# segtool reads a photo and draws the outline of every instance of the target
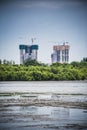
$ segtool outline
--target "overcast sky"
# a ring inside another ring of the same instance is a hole
[[[4,0],[0,1],[0,59],[14,60],[15,62],[19,64],[20,62],[19,44],[31,44],[31,38],[36,38],[35,43],[39,45],[38,56],[38,61],[40,61],[44,63],[51,63],[51,54],[53,51],[53,45],[62,44],[64,41],[69,42],[70,48],[70,62],[73,61],[79,61],[84,58],[82,57],[87,57],[87,4],[86,0]]]

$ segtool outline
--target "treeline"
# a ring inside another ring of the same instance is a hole
[[[41,63],[39,63],[35,61],[31,62],[33,61],[29,61],[27,62],[23,65],[19,65],[13,64],[15,65],[5,64],[0,64],[0,81],[46,81],[50,80],[54,81],[65,80],[87,80],[87,62],[85,61],[77,62],[73,62],[69,64],[63,63],[65,64],[55,63],[49,66]]]
[[[9,61],[5,59],[3,60],[0,59],[0,64],[12,65],[16,64],[15,63],[13,60]]]

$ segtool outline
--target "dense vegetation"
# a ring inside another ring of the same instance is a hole
[[[29,61],[27,62],[23,65],[7,64],[0,64],[0,81],[35,81],[35,80],[37,81],[46,80],[44,81],[49,80],[57,80],[55,81],[62,80],[87,80],[87,62],[85,61],[77,62],[73,62],[70,64],[65,64],[55,63],[49,66],[41,63],[39,63],[35,61],[31,62],[32,61]]]

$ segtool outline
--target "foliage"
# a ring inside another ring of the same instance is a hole
[[[39,63],[35,61],[32,61],[34,62],[30,64],[31,60],[29,63],[29,64],[20,65],[4,64],[0,64],[0,81],[42,81],[51,80],[55,81],[56,79],[56,81],[61,80],[87,80],[87,62],[82,62],[84,61],[78,62],[73,62],[70,64],[65,64],[55,63],[49,66],[41,63]]]
[[[12,61],[9,61],[5,59],[2,61],[0,58],[0,64],[3,64],[1,63],[5,64],[10,65],[8,64],[12,65],[13,64],[14,66],[15,62],[11,60]]]
[[[87,62],[87,57],[86,57],[84,58],[83,58],[82,62]]]
[[[29,59],[25,61],[24,64],[24,65],[29,66],[43,66],[41,65],[46,66],[44,63],[39,63],[38,61]]]

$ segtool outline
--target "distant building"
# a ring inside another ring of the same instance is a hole
[[[22,64],[29,59],[33,60],[37,60],[37,59],[38,45],[19,45],[20,53],[20,64]]]
[[[69,52],[70,46],[66,43],[68,42],[64,43],[63,45],[54,45],[53,48],[53,54],[52,52],[51,57],[52,63],[57,63],[55,62],[64,63],[68,63],[69,61]]]

